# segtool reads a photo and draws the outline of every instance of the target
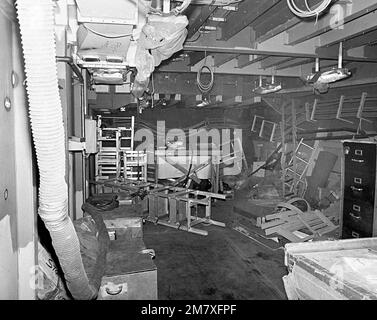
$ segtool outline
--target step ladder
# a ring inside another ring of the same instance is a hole
[[[298,143],[298,133],[301,129],[299,125],[303,124],[309,120],[306,106],[297,106],[296,100],[292,100],[289,113],[282,107],[282,117],[280,125],[280,136],[282,144],[282,155],[281,159],[282,175],[282,184],[283,194],[285,198],[292,196],[303,196],[306,188],[306,173],[310,164],[313,160],[318,143],[317,141],[313,146],[305,143],[302,138]]]
[[[284,177],[285,190],[292,194],[302,197],[304,193],[307,186],[306,177],[307,172],[310,165],[313,162],[319,142],[315,141],[314,146],[304,143],[304,139],[301,139],[296,148],[294,152],[291,152],[287,155],[292,154],[290,159],[283,173]]]

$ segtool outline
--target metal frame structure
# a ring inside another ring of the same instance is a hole
[[[211,207],[212,199],[220,199],[225,200],[226,196],[224,195],[176,187],[167,186],[151,190],[148,196],[148,214],[146,220],[154,223],[181,230],[205,236],[209,233],[205,230],[194,228],[197,224],[203,223],[216,226],[225,227],[225,223],[214,220],[211,217]],[[198,216],[198,206],[205,206],[205,216],[203,217]],[[191,214],[194,207],[196,208],[196,215]]]

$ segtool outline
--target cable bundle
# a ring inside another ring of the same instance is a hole
[[[326,10],[329,5],[331,4],[332,0],[324,0],[314,8],[311,8],[308,3],[308,0],[304,0],[305,6],[306,6],[306,10],[300,8],[296,5],[295,0],[287,0],[287,3],[290,10],[297,16],[303,18],[317,17]]]
[[[198,70],[197,75],[197,84],[199,89],[202,93],[206,93],[210,91],[212,89],[214,82],[214,75],[213,70],[206,65],[204,65]],[[203,70],[207,69],[210,73],[210,81],[207,83],[203,83],[201,80],[201,75],[203,71]]]

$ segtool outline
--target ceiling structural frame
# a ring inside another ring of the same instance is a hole
[[[361,86],[373,83],[377,66],[377,51],[375,46],[377,42],[377,0],[333,0],[325,12],[318,17],[303,19],[295,15],[289,7],[286,0],[240,0],[226,6],[216,5],[215,1],[205,5],[191,3],[184,13],[188,17],[187,36],[182,49],[160,65],[154,71],[155,89],[157,93],[164,94],[200,95],[195,84],[195,76],[205,64],[210,68],[202,71],[204,75],[209,70],[213,71],[215,83],[211,96],[224,96],[223,100],[213,104],[219,106],[249,104],[258,94],[252,91],[258,86],[258,80],[261,76],[264,83],[273,79],[282,86],[282,90],[276,93],[268,93],[270,97],[299,93],[310,95],[314,89],[303,80],[312,73],[317,59],[319,59],[321,71],[326,71],[337,67],[340,43],[343,49],[343,64],[345,68],[359,71],[349,79],[332,84],[330,88],[336,89],[351,86]],[[232,79],[229,83],[234,82],[242,85],[234,94],[237,99],[229,98],[229,93],[233,93],[232,85],[225,84],[220,78]],[[193,88],[180,89],[178,84],[186,83],[188,75]],[[323,2],[323,0],[311,0],[310,4],[314,6]],[[238,77],[244,78],[242,82]]]
[[[196,6],[189,17],[188,40],[184,45],[184,50],[190,57],[195,55],[197,59],[190,59],[190,68],[194,67],[194,62],[200,63],[198,52],[205,52],[209,55],[213,55],[215,61],[214,65],[230,71],[221,70],[226,73],[243,74],[242,69],[251,65],[256,65],[253,75],[264,74],[256,71],[260,69],[265,70],[272,68],[279,70],[285,70],[313,62],[316,57],[326,60],[337,60],[337,52],[333,50],[327,50],[330,46],[343,41],[345,50],[344,57],[344,62],[377,63],[377,58],[367,50],[348,51],[354,47],[347,46],[347,41],[351,41],[355,44],[369,45],[371,41],[355,40],[357,36],[364,37],[367,32],[372,42],[373,31],[377,29],[375,22],[376,18],[377,0],[355,1],[351,2],[335,1],[327,14],[322,16],[317,20],[303,20],[297,17],[289,10],[286,1],[282,0],[265,1],[261,0],[254,1],[242,1],[234,5],[238,9],[234,11],[227,11],[220,7],[212,6]],[[212,31],[202,32],[204,27],[211,27]],[[296,67],[296,76],[302,76]],[[237,63],[229,63],[233,59]],[[271,57],[280,57],[271,60]]]

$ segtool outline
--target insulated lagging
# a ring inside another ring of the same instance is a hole
[[[40,178],[38,213],[44,222],[52,238],[52,242],[64,274],[68,289],[74,299],[92,299],[96,298],[98,291],[90,284],[84,268],[80,251],[80,244],[72,222],[68,214],[68,190],[65,178],[65,136],[61,103],[58,86],[56,58],[56,50],[54,28],[54,4],[52,0],[16,0],[17,15],[20,27],[21,40],[25,64],[26,84],[29,106],[29,111],[33,140],[36,152]]]

